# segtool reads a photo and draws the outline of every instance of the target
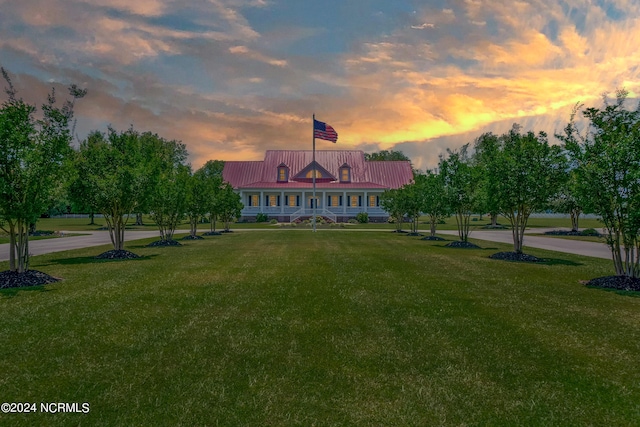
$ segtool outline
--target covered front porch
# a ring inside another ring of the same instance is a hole
[[[379,205],[380,196],[383,192],[379,190],[340,191],[316,190],[315,200],[311,190],[293,191],[283,190],[279,191],[269,190],[240,190],[240,194],[244,207],[241,220],[254,221],[259,213],[265,214],[271,219],[276,219],[280,222],[291,222],[299,219],[313,216],[315,207],[315,214],[329,219],[335,222],[344,222],[362,212],[367,213],[371,221],[386,221],[388,214]]]

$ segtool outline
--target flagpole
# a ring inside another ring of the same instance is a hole
[[[312,221],[313,227],[313,232],[316,233],[316,203],[317,205],[316,196],[316,175],[315,152],[315,114],[313,114],[312,128],[313,138],[312,160],[313,168],[312,176],[313,188],[312,209],[313,217]]]

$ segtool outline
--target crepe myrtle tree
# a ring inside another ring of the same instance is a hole
[[[402,224],[406,213],[405,209],[406,205],[403,201],[405,194],[402,193],[401,189],[387,189],[380,196],[380,206],[390,215],[390,219],[394,221],[396,228],[396,232],[402,232]]]
[[[577,194],[584,203],[587,210],[600,216],[606,231],[607,243],[611,250],[616,275],[638,278],[640,274],[640,104],[631,110],[625,108],[628,93],[624,88],[616,91],[614,102],[610,102],[605,95],[602,108],[587,108],[582,110],[582,115],[589,121],[589,126],[584,135],[578,132],[573,115],[563,134],[556,135],[571,154],[571,158],[577,165],[575,170]]]
[[[215,207],[217,209],[213,213],[223,221],[224,225],[224,230],[229,233],[230,229],[230,223],[240,217],[242,209],[244,208],[240,195],[235,192],[230,184],[225,182],[222,186],[218,196],[218,201]]]
[[[514,245],[514,252],[522,253],[524,233],[529,217],[534,211],[543,209],[558,191],[566,165],[560,146],[550,146],[545,133],[541,132],[536,135],[532,132],[521,133],[521,127],[515,123],[510,131],[500,136],[499,141],[499,152],[484,166],[489,169],[488,173],[494,178],[497,205],[501,214],[510,221]]]
[[[9,236],[9,270],[20,273],[27,271],[29,267],[29,244],[28,233],[30,224],[35,224],[36,220],[48,207],[59,190],[68,170],[68,159],[72,152],[70,144],[72,139],[72,121],[75,100],[84,97],[87,92],[72,84],[69,88],[70,99],[61,106],[57,105],[55,90],[50,91],[46,102],[41,107],[40,118],[36,118],[36,107],[19,98],[6,69],[0,68],[2,75],[7,85],[5,92],[7,98],[0,106],[0,226]]]
[[[497,193],[498,180],[502,177],[494,174],[495,170],[489,167],[499,152],[499,143],[498,136],[492,133],[484,133],[474,141],[474,154],[473,156],[474,162],[478,169],[479,183],[479,208],[481,212],[488,212],[490,216],[490,227],[498,227],[497,220],[499,212]]]
[[[424,208],[424,193],[420,191],[420,189],[416,182],[413,182],[402,187],[401,192],[403,196],[402,201],[405,205],[404,209],[407,215],[411,220],[411,235],[417,235],[418,231],[419,218]]]
[[[143,156],[143,162],[142,166],[145,170],[148,178],[143,196],[145,208],[149,213],[159,230],[161,240],[166,242],[173,240],[173,236],[178,224],[185,216],[186,210],[188,182],[191,174],[190,166],[185,164],[188,154],[185,145],[178,141],[165,139],[149,132],[140,135],[140,139]]]
[[[474,165],[471,158],[467,152],[469,144],[466,144],[458,151],[447,150],[447,157],[441,156],[439,164],[440,173],[444,182],[445,196],[452,213],[455,213],[459,239],[464,242],[468,241],[468,237],[470,232],[470,222],[471,214],[479,207],[480,195],[480,183],[479,168]]]
[[[204,183],[200,190],[206,193],[206,211],[209,215],[210,225],[210,232],[216,232],[216,223],[220,215],[222,199],[223,199],[222,191],[224,182],[222,174],[224,167],[224,161],[218,160],[208,160],[196,173],[200,176]]]
[[[76,179],[85,181],[84,185],[92,190],[92,197],[91,202],[96,211],[103,215],[108,228],[111,240],[115,250],[122,250],[124,246],[124,233],[131,214],[137,211],[143,199],[149,177],[144,162],[140,134],[132,128],[121,133],[109,127],[107,134],[96,131],[89,134],[86,140],[81,143],[75,163],[75,167],[80,171]]]
[[[431,170],[427,170],[425,174],[416,175],[415,179],[417,190],[421,195],[421,211],[429,217],[430,229],[430,236],[435,238],[436,232],[437,224],[449,216],[451,212],[445,193],[445,189],[444,180],[442,175]]]
[[[190,226],[190,237],[195,238],[197,234],[197,230],[198,222],[209,212],[210,200],[212,196],[212,192],[208,190],[207,182],[201,169],[190,175],[187,183],[186,196],[186,203],[185,210]]]

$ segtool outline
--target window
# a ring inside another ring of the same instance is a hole
[[[250,196],[249,205],[252,206],[259,206],[259,196],[257,195],[252,195]]]
[[[287,182],[289,178],[289,170],[287,166],[283,163],[278,166],[278,171],[277,182]]]
[[[345,163],[340,168],[340,182],[351,182],[350,169],[349,165]]]
[[[353,196],[350,196],[350,207],[359,207],[360,205],[360,196],[355,195],[351,195]]]
[[[306,178],[313,178],[313,175],[315,171],[315,175],[316,179],[321,178],[322,178],[320,171],[313,169],[311,170],[309,170],[306,175]]]
[[[288,198],[288,206],[290,207],[294,207],[298,206],[298,197],[300,196],[293,195],[289,195]]]
[[[372,207],[376,207],[379,205],[378,202],[378,196],[374,195],[370,195],[369,198],[369,206]]]
[[[277,201],[278,203],[277,197],[276,195],[270,195],[268,201],[268,206],[273,207],[279,206],[278,205]]]
[[[340,206],[340,196],[334,195],[332,196],[331,197],[331,206]]]

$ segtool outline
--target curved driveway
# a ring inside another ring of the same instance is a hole
[[[525,235],[524,246],[561,252],[607,259],[611,259],[611,253],[607,245],[603,243],[579,241],[559,238]],[[111,244],[110,238],[107,231],[91,231],[87,235],[29,241],[29,252],[33,255],[37,255],[74,249]],[[512,236],[509,230],[477,230],[471,232],[469,238],[504,243],[512,244]],[[159,236],[158,231],[126,231],[125,236],[125,241],[129,241]],[[9,244],[0,244],[0,261],[6,261],[9,257]],[[458,235],[456,230],[440,230],[437,234]],[[528,233],[541,233],[550,229],[529,229]],[[238,231],[268,231],[268,229],[239,229]],[[331,231],[339,232],[347,230],[327,230],[321,229],[320,232]],[[380,229],[364,230],[351,230],[352,231],[381,231]],[[188,231],[180,230],[183,234]]]

